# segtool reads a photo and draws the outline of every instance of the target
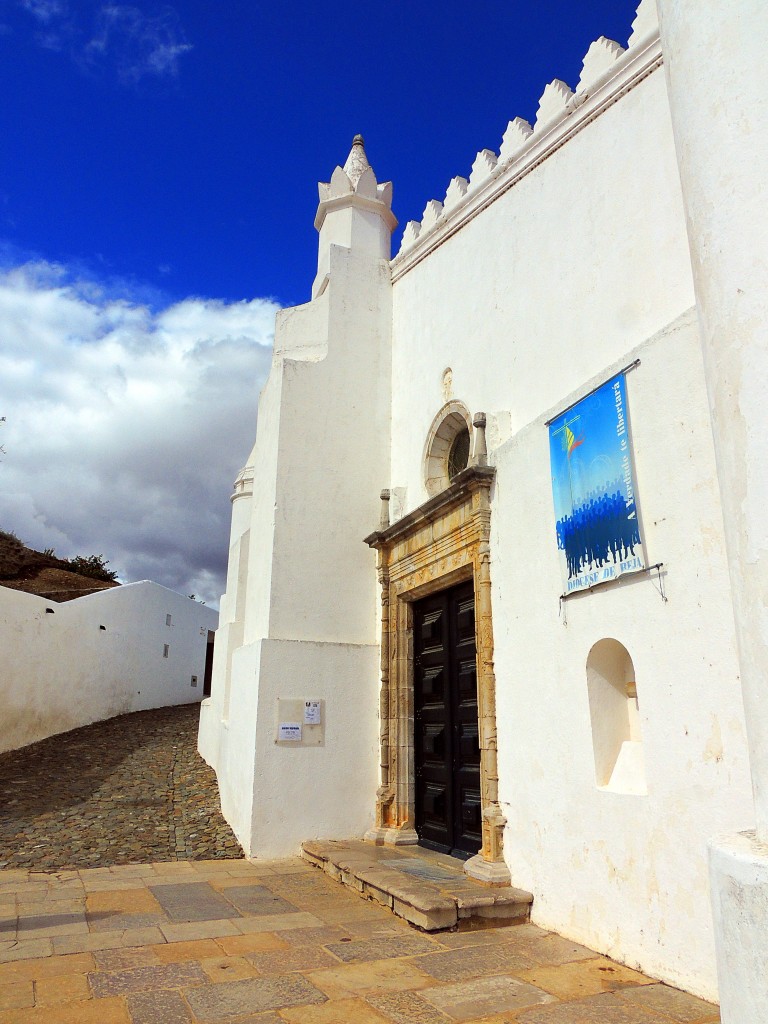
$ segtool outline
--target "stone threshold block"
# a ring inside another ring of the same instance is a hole
[[[468,930],[528,922],[533,896],[510,885],[489,887],[468,877],[463,871],[463,862],[417,847],[388,848],[357,840],[343,841],[307,840],[302,845],[302,855],[305,860],[365,898],[387,908],[413,925],[427,932],[457,929]]]

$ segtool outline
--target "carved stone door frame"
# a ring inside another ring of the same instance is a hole
[[[475,597],[479,736],[481,760],[482,851],[464,864],[467,874],[491,884],[509,884],[510,876],[503,858],[503,830],[506,823],[498,802],[497,735],[490,568],[490,492],[495,474],[494,468],[476,464],[457,475],[448,487],[391,526],[385,524],[364,541],[378,552],[378,576],[381,587],[381,672],[380,717],[381,784],[377,792],[376,825],[365,837],[376,842],[397,845],[416,843],[415,808],[413,652],[413,602],[468,579],[473,580]]]

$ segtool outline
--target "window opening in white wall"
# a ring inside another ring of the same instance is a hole
[[[450,481],[466,468],[469,462],[470,444],[470,437],[468,428],[464,428],[458,432],[453,441],[449,452],[448,461],[448,475]]]
[[[447,403],[440,411],[433,421],[424,447],[424,478],[427,494],[431,497],[446,488],[454,477],[468,466],[470,456],[472,432],[472,420],[468,409],[463,403],[454,400]]]
[[[166,627],[170,627],[172,623],[172,616],[169,612],[169,614],[166,614]]]
[[[587,661],[587,680],[591,722],[596,784],[601,788],[631,794],[647,794],[637,686],[633,661],[627,649],[618,640],[606,638],[597,642],[590,651]]]
[[[212,674],[214,653],[215,631],[207,630],[206,656],[204,669],[203,690],[203,697],[211,696]]]
[[[163,657],[168,659],[169,655],[169,644],[164,644],[163,647]]]

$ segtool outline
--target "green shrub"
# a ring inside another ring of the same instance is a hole
[[[107,569],[109,563],[102,554],[97,555],[83,556],[77,556],[66,561],[66,565],[70,570],[83,576],[111,582],[117,579],[117,572]]]

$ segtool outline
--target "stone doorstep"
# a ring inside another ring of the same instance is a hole
[[[362,896],[390,910],[413,925],[427,932],[444,930],[485,928],[528,921],[533,898],[531,894],[511,886],[487,886],[463,875],[461,892],[456,894],[441,889],[438,884],[417,878],[390,865],[379,864],[373,851],[379,848],[361,841],[350,842],[309,840],[302,844],[302,858]],[[421,860],[427,869],[437,863],[436,856],[425,850],[409,854],[412,859]]]

